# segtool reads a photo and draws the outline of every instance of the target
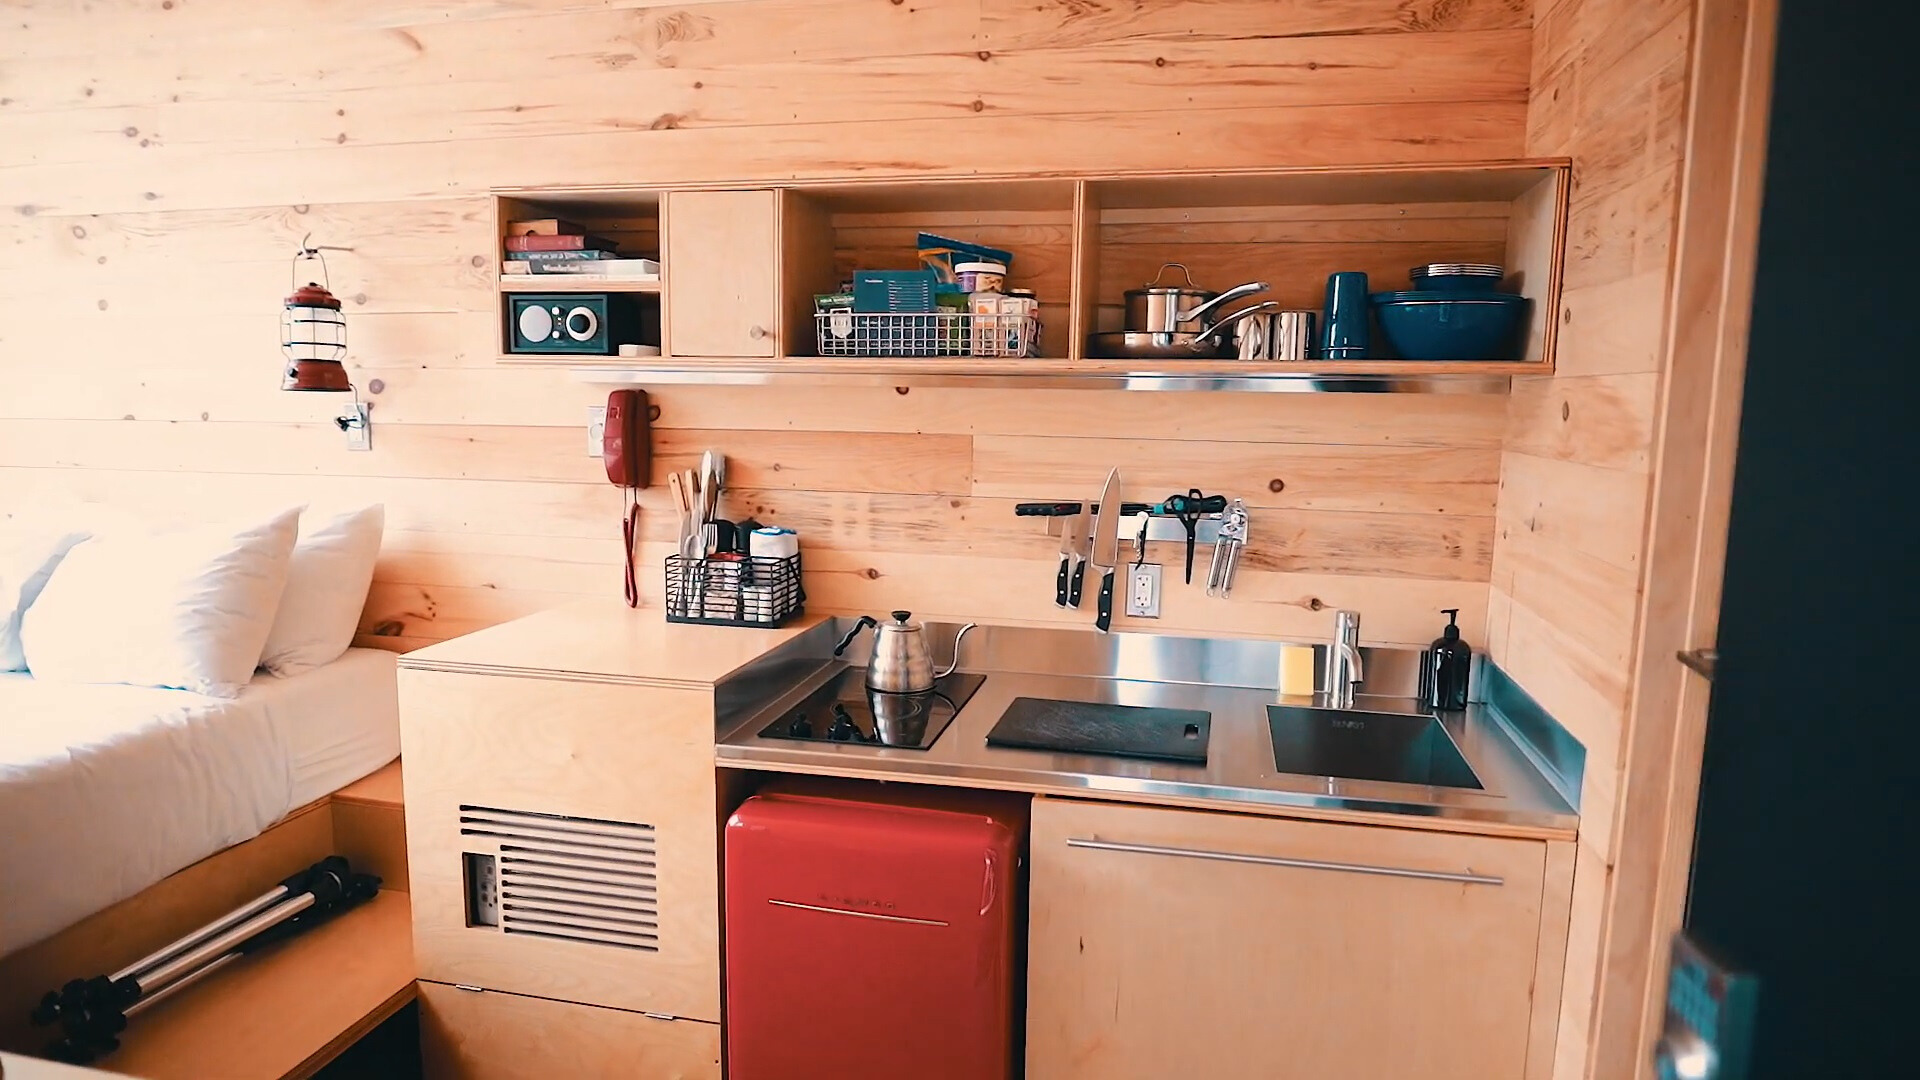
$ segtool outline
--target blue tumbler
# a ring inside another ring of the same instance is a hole
[[[1369,291],[1367,274],[1363,272],[1338,272],[1330,275],[1327,281],[1325,307],[1323,318],[1322,357],[1329,360],[1366,358],[1369,348]]]

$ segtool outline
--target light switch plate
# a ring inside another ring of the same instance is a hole
[[[596,458],[601,457],[605,428],[606,407],[601,405],[587,407],[587,455]]]
[[[1160,616],[1161,601],[1162,565],[1146,563],[1127,567],[1126,614],[1133,617],[1156,618]]]

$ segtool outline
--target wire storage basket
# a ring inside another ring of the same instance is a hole
[[[998,314],[971,314],[956,312],[914,313],[876,313],[837,311],[817,313],[818,353],[822,356],[938,357],[950,356],[1029,357],[1038,356],[1039,319],[1032,315]]]
[[[803,613],[805,596],[801,581],[801,560],[798,555],[778,557],[713,555],[699,560],[671,554],[665,564],[665,600],[667,622],[763,628],[778,627]]]

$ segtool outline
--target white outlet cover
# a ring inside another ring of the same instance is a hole
[[[1128,616],[1146,618],[1156,618],[1160,617],[1161,599],[1162,568],[1160,564],[1147,563],[1127,568],[1126,598],[1125,611]]]
[[[604,435],[606,409],[605,405],[587,406],[587,456],[601,458]]]

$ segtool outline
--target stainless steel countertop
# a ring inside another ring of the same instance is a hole
[[[1378,816],[1387,823],[1503,835],[1571,839],[1578,826],[1578,812],[1552,786],[1499,715],[1479,704],[1441,720],[1484,786],[1480,791],[1277,773],[1265,707],[1270,704],[1312,705],[1314,697],[1282,695],[1271,689],[1082,675],[1056,675],[966,667],[986,676],[986,682],[932,748],[925,751],[760,738],[757,733],[847,664],[817,660],[806,677],[775,698],[725,721],[716,735],[716,760],[722,767],[812,773],[993,788],[1269,814],[1354,820]],[[1073,755],[989,746],[985,737],[1013,700],[1019,696],[1206,710],[1213,715],[1208,763],[1185,765],[1097,755]],[[1412,712],[1412,700],[1358,695],[1354,708]],[[1386,818],[1429,818],[1423,823]]]

